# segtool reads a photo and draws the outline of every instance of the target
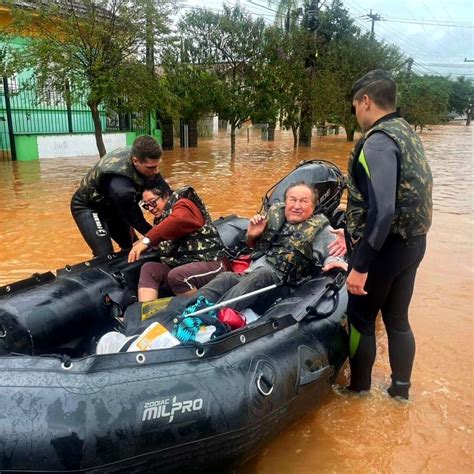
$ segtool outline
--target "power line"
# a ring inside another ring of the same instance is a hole
[[[282,15],[278,13],[278,11],[273,9],[269,7],[255,2],[251,0],[245,0],[249,3],[256,6],[275,13],[277,17]]]
[[[441,20],[425,20],[421,19],[419,20],[415,19],[397,18],[383,18],[381,17],[377,20],[382,21],[400,23],[413,24],[417,25],[436,26],[450,27],[461,28],[467,28],[471,29],[474,28],[474,24],[460,23],[454,23],[449,21]]]
[[[439,67],[459,67],[466,66],[470,68],[473,68],[473,65],[464,63],[427,63],[426,66]]]
[[[450,21],[452,21],[452,20],[451,16],[449,12],[445,7],[445,6],[442,1],[443,0],[439,0],[439,2],[441,5],[443,9],[447,15]]]
[[[413,43],[408,40],[404,37],[400,35],[400,30],[395,29],[385,22],[384,24],[380,24],[379,28],[389,33],[389,37],[392,36],[399,39],[394,41],[395,43],[399,42],[403,43],[400,46],[409,54],[412,56],[416,56],[421,54],[423,56],[432,57],[434,56],[439,57],[443,54],[439,51],[429,50]],[[365,8],[356,2],[352,0],[353,1],[346,0],[345,3],[353,10],[357,12],[361,17],[365,17]],[[376,34],[377,38],[381,36]],[[367,26],[363,29],[367,30]],[[360,26],[360,23],[357,24]],[[364,13],[364,15],[360,14]]]
[[[206,10],[211,11],[217,13],[223,13],[223,8],[214,8],[205,6],[193,5],[180,5],[179,9],[200,10]],[[251,15],[255,16],[256,17],[261,17],[265,19],[274,19],[274,15],[265,15],[259,12],[252,11],[248,9],[246,11]],[[229,5],[232,6],[238,6],[238,4],[237,3],[233,3]],[[256,6],[260,6],[261,5],[255,4]],[[247,0],[245,1],[249,1],[251,0]],[[255,2],[251,2],[249,3],[253,3]]]

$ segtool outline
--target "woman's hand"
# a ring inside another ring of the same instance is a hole
[[[138,260],[143,252],[148,249],[148,245],[144,244],[141,239],[137,241],[136,241],[133,246],[128,256],[128,263],[132,263]]]

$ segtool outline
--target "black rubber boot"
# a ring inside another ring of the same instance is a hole
[[[393,379],[393,375],[392,378],[392,382],[391,386],[387,390],[389,395],[394,398],[399,398],[408,400],[409,398],[409,391],[411,384],[410,382],[401,382]]]
[[[388,390],[389,396],[396,397],[405,399],[409,398],[410,381],[414,358],[416,349],[414,336],[410,328],[406,331],[401,331],[391,328],[387,328],[389,351],[389,358],[392,371],[392,383]]]
[[[369,335],[363,334],[357,331],[354,326],[350,325],[350,358],[351,382],[347,389],[354,392],[364,392],[370,390],[371,386],[371,374],[376,355],[375,334]]]

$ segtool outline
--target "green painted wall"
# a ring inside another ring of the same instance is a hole
[[[161,129],[154,129],[153,131],[153,135],[156,140],[157,140],[160,145],[162,145],[162,133]]]
[[[126,132],[126,145],[128,146],[132,146],[134,141],[136,137],[136,132]]]
[[[127,146],[132,146],[134,141],[137,137],[137,133],[135,132],[126,132],[126,142]],[[153,132],[153,137],[157,140],[160,145],[162,145],[162,133],[160,129],[154,129]]]
[[[27,161],[38,160],[39,158],[37,139],[37,135],[24,135],[20,136],[16,136],[15,140],[17,155],[17,161]]]

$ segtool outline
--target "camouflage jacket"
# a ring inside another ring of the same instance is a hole
[[[267,215],[267,225],[265,230],[262,235],[258,238],[256,247],[252,255],[252,261],[265,255],[266,261],[279,271],[284,273],[292,267],[296,267],[296,277],[299,279],[307,275],[311,270],[314,263],[313,250],[313,242],[318,233],[329,223],[326,217],[321,214],[314,215],[305,221],[297,224],[291,224],[286,221],[285,214],[285,207],[284,203],[275,203],[269,209]]]
[[[381,122],[369,130],[353,149],[348,166],[348,180],[347,185],[349,192],[347,208],[347,228],[350,235],[356,239],[364,236],[368,204],[358,189],[354,180],[355,166],[363,155],[363,144],[374,132],[383,132],[393,139],[400,149],[401,155],[399,170],[395,215],[390,228],[390,233],[400,235],[405,238],[426,234],[431,226],[432,216],[432,174],[426,158],[421,140],[404,119],[398,117]]]
[[[183,237],[177,239],[164,241],[159,243],[158,247],[160,251],[161,261],[172,267],[183,265],[187,263],[199,261],[215,261],[225,257],[225,250],[223,244],[208,212],[203,202],[192,187],[184,187],[174,191],[165,206],[162,216],[154,224],[158,224],[172,213],[172,209],[178,200],[184,198],[189,199],[197,205],[204,217],[205,223],[201,228]]]
[[[124,147],[112,151],[103,156],[89,171],[84,177],[81,182],[78,191],[79,195],[83,201],[91,205],[95,205],[106,204],[110,199],[102,193],[101,187],[103,176],[112,174],[124,176],[130,179],[133,183],[137,191],[137,196],[139,196],[143,190],[144,184],[146,178],[136,171],[130,158],[131,147]]]

